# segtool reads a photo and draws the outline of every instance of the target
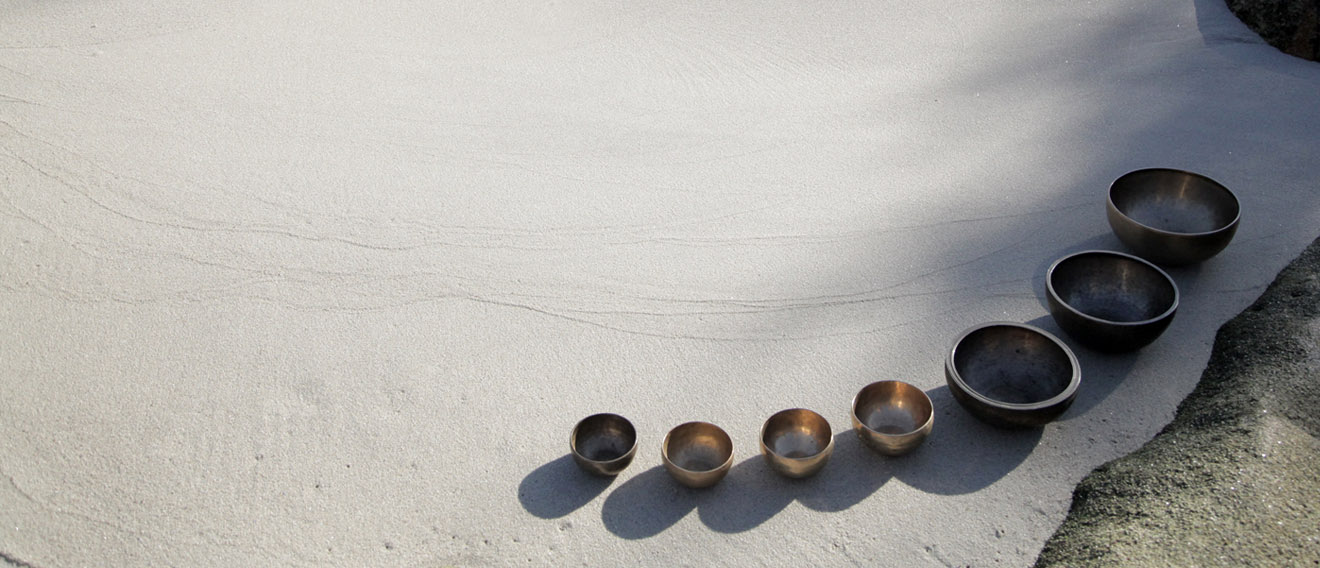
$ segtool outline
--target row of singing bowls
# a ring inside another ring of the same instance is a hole
[[[1237,197],[1223,185],[1203,175],[1175,169],[1156,168],[1137,170],[1119,177],[1110,187],[1107,205],[1107,218],[1113,230],[1120,240],[1143,258],[1162,265],[1181,265],[1198,263],[1216,255],[1230,243],[1239,225],[1241,208]]]
[[[854,429],[863,442],[882,454],[896,456],[909,452],[921,444],[933,429],[933,406],[928,396],[917,387],[900,381],[880,381],[866,386],[853,398],[851,415]],[[760,451],[771,469],[788,478],[805,478],[817,474],[827,463],[834,449],[833,433],[827,419],[808,409],[795,408],[779,411],[766,420],[760,432]],[[666,435],[661,447],[662,463],[671,476],[681,484],[695,488],[709,487],[719,482],[731,469],[733,457],[733,442],[724,430],[708,422],[687,422],[674,428]],[[576,463],[584,470],[597,475],[612,476],[619,474],[632,462],[637,446],[636,430],[626,418],[616,414],[602,413],[582,419],[570,434],[570,450]]]
[[[1068,255],[1054,262],[1046,272],[1046,291],[1050,314],[1062,330],[1083,345],[1102,351],[1127,351],[1147,346],[1167,329],[1179,306],[1179,292],[1173,279],[1155,264],[1180,265],[1201,262],[1221,252],[1233,238],[1240,220],[1240,202],[1230,190],[1206,176],[1181,170],[1156,168],[1137,170],[1119,177],[1110,187],[1107,203],[1107,218],[1118,239],[1138,254],[1093,250]],[[1036,427],[1052,421],[1070,407],[1080,384],[1080,365],[1070,348],[1052,334],[1034,326],[1008,322],[993,322],[971,327],[956,338],[945,365],[947,383],[956,400],[979,419],[1000,426]]]

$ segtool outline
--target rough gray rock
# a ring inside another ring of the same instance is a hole
[[[1249,27],[1271,45],[1289,54],[1314,61],[1320,60],[1320,0],[1227,0],[1228,7]]]
[[[1319,238],[1287,268],[1252,306],[1220,328],[1206,371],[1169,426],[1140,450],[1094,470],[1075,490],[1071,512],[1038,558],[1037,566],[1320,566],[1320,412],[1320,290],[1320,242]]]

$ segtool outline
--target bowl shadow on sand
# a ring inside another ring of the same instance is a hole
[[[524,478],[518,488],[518,497],[524,509],[535,516],[544,519],[556,519],[567,515],[583,506],[600,495],[614,482],[614,478],[587,474],[578,468],[571,454],[566,454],[537,468]]]
[[[602,505],[602,522],[610,532],[624,539],[643,539],[658,535],[694,511],[709,529],[723,533],[739,533],[758,527],[795,502],[812,510],[825,513],[845,511],[857,506],[881,506],[866,501],[891,479],[897,478],[910,487],[932,494],[953,495],[970,493],[989,486],[1021,465],[1040,441],[1042,429],[1002,429],[983,424],[958,407],[945,386],[929,391],[938,413],[932,436],[920,447],[905,456],[885,457],[866,448],[851,428],[834,436],[835,450],[828,465],[816,476],[806,479],[788,479],[775,474],[758,454],[737,463],[719,485],[699,491],[678,485],[660,465],[640,473],[611,491]]]

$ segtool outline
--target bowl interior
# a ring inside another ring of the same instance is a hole
[[[1231,226],[1240,213],[1240,206],[1235,196],[1225,187],[1204,176],[1175,170],[1141,170],[1127,174],[1115,181],[1111,188],[1110,199],[1116,208],[1127,217],[1145,226],[1172,233],[1194,234],[1214,232]]]
[[[632,450],[636,443],[636,432],[632,424],[621,416],[610,414],[599,414],[588,417],[580,422],[573,435],[573,449],[580,455],[588,460],[606,462],[625,456]]]
[[[973,391],[990,400],[1012,404],[1031,404],[1044,402],[1065,392],[1072,382],[1075,370],[1071,359],[1063,348],[1045,335],[1027,328],[1004,325],[983,327],[967,335],[956,345],[953,360],[955,369],[964,384]]]
[[[897,381],[881,381],[867,386],[857,395],[853,411],[858,421],[869,429],[881,434],[892,435],[901,435],[911,433],[918,430],[932,418],[933,410],[929,398],[919,389],[911,385]]]
[[[767,421],[763,429],[762,440],[766,447],[776,455],[787,458],[804,458],[817,455],[828,446],[832,438],[832,433],[828,422],[821,416],[813,411],[802,409],[779,411]]]
[[[664,454],[670,462],[681,469],[697,472],[713,471],[723,466],[732,456],[732,441],[723,430],[711,424],[703,423],[689,423],[678,426],[671,431],[665,442],[663,450]]]
[[[1176,287],[1164,273],[1146,263],[1121,255],[1098,252],[1078,254],[1060,261],[1049,275],[1049,285],[1059,300],[1077,311],[1092,317],[1113,322],[1131,323],[1150,320],[1165,314],[1176,305],[1177,297]]]

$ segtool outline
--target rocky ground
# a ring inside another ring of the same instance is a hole
[[[1172,424],[1139,451],[1095,469],[1076,489],[1068,517],[1041,553],[1036,566],[1320,566],[1320,415],[1315,410],[1320,407],[1320,238],[1282,272],[1257,302],[1219,329],[1210,361],[1197,387],[1181,405]]]
[[[1255,31],[1269,44],[1289,54],[1314,61],[1320,58],[1320,0],[1227,0],[1228,7],[1245,23]]]

